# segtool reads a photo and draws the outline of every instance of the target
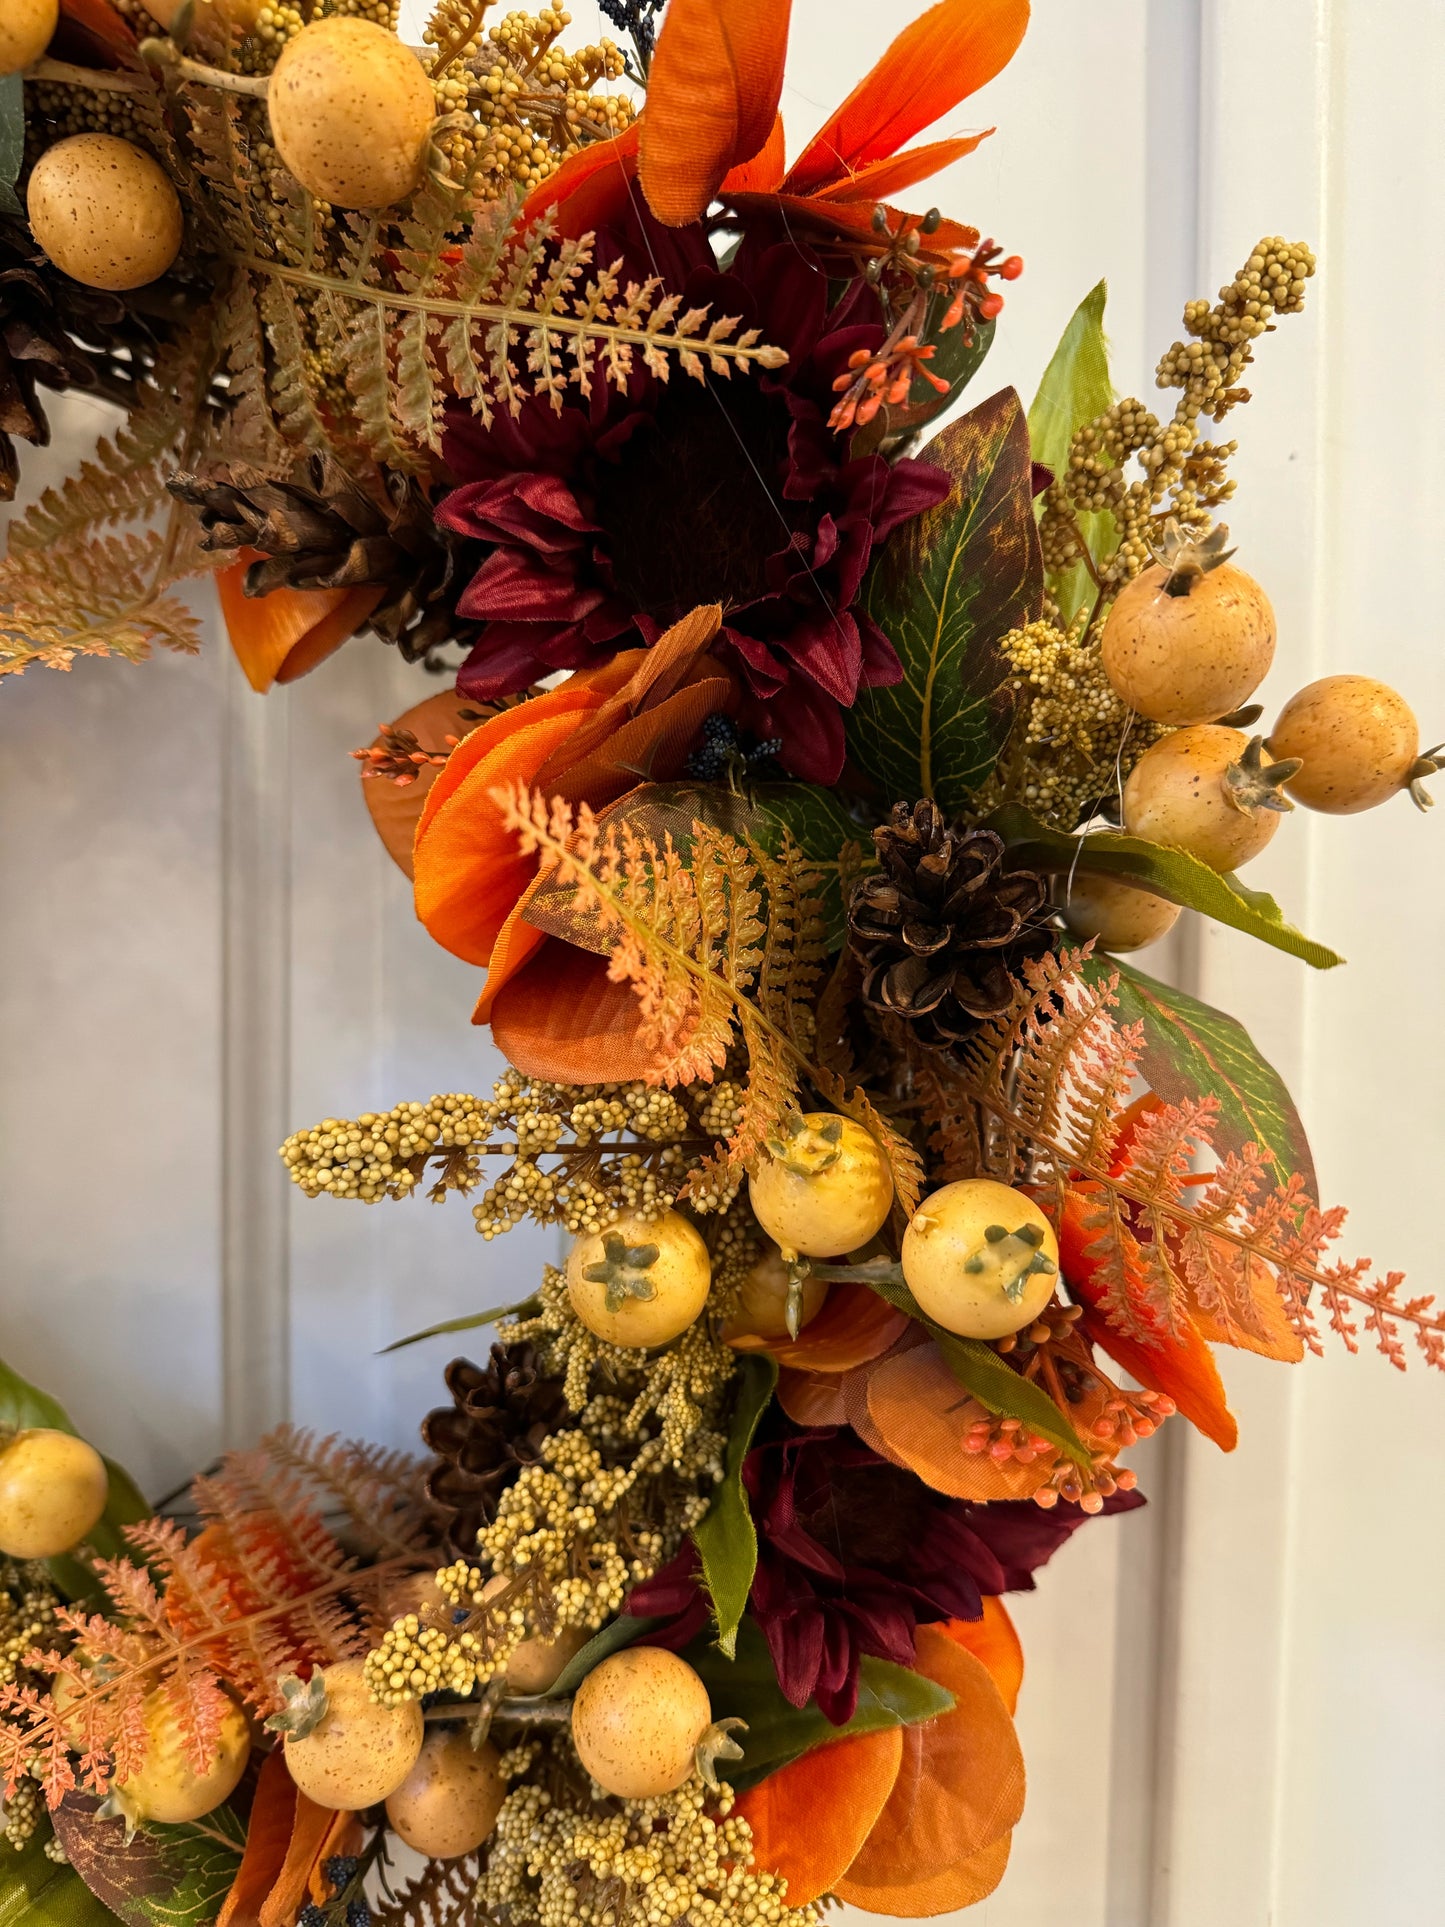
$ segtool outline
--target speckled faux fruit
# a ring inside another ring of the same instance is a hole
[[[680,1787],[693,1771],[696,1748],[711,1724],[709,1693],[697,1673],[680,1657],[663,1649],[634,1647],[609,1656],[590,1672],[574,1696],[571,1733],[583,1766],[606,1791],[620,1798],[639,1799],[659,1796]]]
[[[705,1242],[694,1226],[677,1211],[669,1211],[656,1220],[624,1219],[603,1231],[579,1237],[569,1256],[565,1273],[572,1306],[580,1320],[603,1341],[628,1348],[650,1348],[670,1342],[695,1321],[707,1301],[712,1266]]]
[[[38,1428],[17,1432],[0,1446],[0,1554],[26,1560],[53,1557],[67,1552],[84,1539],[101,1517],[107,1503],[108,1477],[102,1457],[86,1442],[62,1431]]]
[[[428,1733],[413,1769],[384,1803],[389,1824],[407,1845],[429,1858],[450,1859],[475,1851],[491,1833],[508,1788],[500,1771],[501,1755],[490,1742],[474,1748],[468,1728],[448,1725]]]
[[[304,188],[321,200],[342,208],[369,209],[388,206],[411,195],[422,180],[429,129],[437,111],[431,83],[416,56],[392,33],[375,22],[337,15],[312,22],[287,42],[272,74],[267,97],[272,137],[284,163]]]
[[[1267,595],[1253,578],[1228,562],[1188,564],[1188,545],[1182,563],[1150,566],[1120,591],[1106,623],[1100,645],[1102,665],[1113,687],[1126,703],[1152,721],[1182,726],[1213,722],[1240,707],[1260,684],[1272,664],[1276,641],[1275,617]]]
[[[1156,941],[1170,931],[1180,914],[1179,906],[1153,893],[1104,875],[1082,873],[1059,881],[1059,911],[1069,932],[1082,941],[1093,939],[1102,950],[1114,953],[1134,952]]]
[[[363,1676],[362,1660],[339,1662],[323,1671],[328,1711],[306,1737],[285,1737],[285,1763],[297,1788],[319,1805],[336,1810],[357,1811],[386,1800],[405,1780],[418,1760],[424,1736],[423,1710],[414,1699],[386,1707],[373,1702]]]
[[[800,1117],[785,1140],[770,1141],[749,1177],[750,1199],[755,1218],[785,1256],[838,1257],[859,1249],[883,1227],[892,1206],[894,1191],[891,1173],[880,1145],[863,1126],[835,1114],[818,1112]]]
[[[1419,731],[1414,712],[1395,690],[1371,677],[1343,674],[1320,679],[1298,692],[1286,704],[1269,737],[1269,749],[1274,756],[1301,759],[1302,767],[1286,786],[1290,796],[1309,809],[1346,815],[1373,808],[1434,770],[1434,757],[1420,758]]]
[[[749,1336],[770,1340],[784,1340],[788,1335],[787,1308],[790,1285],[790,1268],[776,1247],[770,1247],[747,1271],[740,1288],[736,1309],[723,1329],[725,1338]],[[825,1281],[809,1275],[800,1282],[799,1329],[807,1325],[823,1307],[829,1291]]]
[[[0,9],[0,76],[21,72],[44,54],[58,24],[58,0],[5,0]]]
[[[63,273],[86,285],[112,291],[132,290],[154,281],[169,269],[179,253],[183,236],[182,212],[174,186],[157,162],[141,148],[110,134],[84,133],[58,142],[45,150],[34,165],[27,191],[27,211],[36,242]]]
[[[158,1689],[146,1698],[143,1709],[148,1745],[142,1766],[132,1777],[118,1783],[118,1793],[134,1819],[173,1826],[199,1820],[224,1802],[239,1783],[250,1757],[251,1743],[246,1717],[239,1705],[229,1699],[221,1717],[213,1758],[204,1772],[198,1773],[187,1757],[180,1720],[166,1692]]]
[[[1123,826],[1128,833],[1152,842],[1183,849],[1217,871],[1230,872],[1259,854],[1271,840],[1279,824],[1279,807],[1235,796],[1227,779],[1231,770],[1240,765],[1251,744],[1242,732],[1215,724],[1182,729],[1152,744],[1132,770],[1123,790]]]
[[[940,1326],[962,1336],[986,1340],[1002,1337],[1031,1323],[1049,1302],[1058,1282],[1058,1244],[1051,1224],[1036,1203],[1019,1191],[990,1179],[967,1179],[945,1185],[926,1198],[912,1217],[903,1239],[901,1257],[905,1280],[922,1310]]]
[[[573,1658],[588,1642],[592,1634],[584,1628],[570,1626],[562,1629],[554,1640],[535,1638],[525,1640],[514,1649],[507,1661],[505,1677],[509,1692],[523,1696],[542,1694],[550,1689]],[[514,1583],[505,1575],[499,1574],[488,1581],[483,1590],[483,1599],[490,1599]]]

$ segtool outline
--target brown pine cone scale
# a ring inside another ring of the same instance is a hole
[[[453,1403],[433,1410],[421,1424],[422,1439],[438,1460],[426,1475],[426,1493],[445,1515],[446,1544],[457,1557],[476,1559],[478,1531],[495,1519],[500,1497],[525,1467],[539,1462],[542,1443],[563,1424],[568,1412],[561,1380],[541,1373],[535,1348],[529,1343],[495,1343],[485,1369],[464,1358],[453,1360],[443,1375]]]

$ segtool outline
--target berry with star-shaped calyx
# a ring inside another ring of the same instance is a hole
[[[584,1326],[607,1343],[646,1350],[670,1342],[695,1321],[705,1305],[711,1280],[711,1261],[706,1244],[694,1226],[679,1212],[670,1210],[657,1219],[628,1218],[578,1239],[567,1261],[566,1275],[571,1305]]]
[[[819,1111],[794,1118],[783,1136],[769,1140],[749,1175],[750,1202],[757,1221],[778,1246],[785,1262],[801,1257],[838,1257],[856,1250],[879,1232],[893,1206],[894,1186],[889,1164],[875,1137],[851,1119]]]
[[[1058,1243],[1052,1226],[1037,1204],[1026,1195],[996,1181],[979,1178],[946,1184],[924,1200],[910,1222],[902,1243],[902,1269],[910,1291],[925,1314],[947,1330],[973,1339],[997,1339],[1030,1325],[1052,1298],[1058,1278]]]

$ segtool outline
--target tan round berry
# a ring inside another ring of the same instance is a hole
[[[644,1350],[668,1343],[695,1322],[706,1302],[711,1278],[711,1261],[705,1242],[694,1226],[676,1210],[655,1219],[624,1218],[605,1230],[580,1236],[567,1260],[566,1277],[572,1307],[583,1324],[606,1343]]]
[[[58,0],[5,0],[0,9],[0,75],[8,75],[23,71],[45,53],[58,24]]]
[[[1230,872],[1259,854],[1270,841],[1279,825],[1279,812],[1263,806],[1240,808],[1231,797],[1225,775],[1247,751],[1249,742],[1242,732],[1214,724],[1179,730],[1152,745],[1135,766],[1124,786],[1123,825],[1127,832],[1151,842],[1183,849],[1218,872]]]
[[[1160,939],[1171,929],[1181,913],[1179,906],[1153,893],[1108,876],[1081,873],[1059,884],[1061,917],[1071,934],[1083,941],[1093,939],[1101,950],[1117,954],[1136,951]]]
[[[572,1737],[583,1766],[604,1790],[622,1799],[646,1799],[669,1793],[683,1785],[694,1769],[695,1749],[712,1723],[708,1692],[698,1674],[677,1655],[661,1649],[634,1647],[608,1657],[586,1677],[573,1700]]]
[[[268,111],[275,145],[288,169],[312,195],[337,207],[360,209],[383,208],[409,196],[420,185],[435,104],[431,83],[417,58],[395,35],[374,21],[333,15],[306,26],[285,45],[269,82]]]
[[[168,1695],[159,1688],[146,1698],[143,1710],[148,1743],[142,1766],[131,1778],[118,1782],[118,1791],[136,1819],[169,1826],[197,1821],[226,1801],[242,1779],[252,1748],[246,1716],[239,1705],[228,1699],[210,1764],[199,1774],[187,1757],[181,1721]]]
[[[179,253],[183,236],[182,211],[175,187],[157,162],[144,150],[111,134],[85,133],[58,142],[41,154],[32,172],[27,193],[28,218],[37,243],[62,272],[87,286],[123,292],[148,284],[167,272]]]
[[[103,1459],[88,1443],[68,1433],[50,1429],[32,1429],[18,1432],[0,1447],[0,1553],[12,1558],[27,1560],[60,1556],[80,1543],[102,1517],[108,1498],[108,1477]]]
[[[1050,1301],[1058,1281],[1058,1245],[1053,1229],[1040,1207],[1024,1194],[991,1179],[970,1179],[947,1184],[926,1198],[912,1217],[903,1240],[901,1256],[905,1280],[924,1313],[947,1330],[970,1338],[990,1341],[1030,1325]]]
[[[550,1690],[570,1662],[593,1635],[583,1627],[569,1626],[563,1628],[554,1640],[535,1638],[522,1641],[512,1652],[506,1663],[505,1677],[508,1688],[514,1694],[524,1696],[538,1695]],[[488,1581],[483,1589],[484,1601],[511,1587],[513,1581],[500,1573]]]
[[[474,1748],[468,1727],[445,1726],[428,1733],[416,1763],[401,1785],[384,1802],[389,1824],[408,1846],[429,1858],[450,1859],[474,1852],[491,1834],[508,1788],[501,1772],[501,1755],[490,1742]]]
[[[323,1674],[328,1709],[316,1727],[305,1737],[286,1736],[285,1757],[290,1776],[302,1793],[322,1807],[355,1812],[383,1801],[401,1785],[417,1762],[424,1737],[423,1712],[417,1700],[407,1700],[393,1706],[381,1706],[372,1699],[363,1675],[364,1661],[352,1659],[326,1668]]]
[[[1240,707],[1260,684],[1273,662],[1277,629],[1268,596],[1253,578],[1228,562],[1200,572],[1173,570],[1155,565],[1122,588],[1104,628],[1100,656],[1109,681],[1122,699],[1146,718],[1172,726],[1211,723]]]
[[[1413,712],[1396,690],[1367,676],[1344,674],[1323,678],[1301,690],[1287,702],[1269,738],[1270,753],[1278,758],[1300,758],[1304,767],[1285,785],[1289,795],[1307,808],[1327,813],[1349,814],[1375,807],[1409,785],[1419,752],[1419,729]]]
[[[742,1278],[736,1309],[722,1332],[726,1339],[748,1336],[779,1341],[788,1337],[787,1305],[790,1282],[789,1266],[775,1247],[769,1247]],[[829,1292],[827,1282],[810,1275],[802,1279],[799,1329],[807,1325],[821,1310]]]
[[[749,1177],[750,1202],[758,1223],[786,1256],[839,1257],[860,1248],[881,1229],[891,1210],[894,1194],[891,1172],[881,1147],[868,1131],[850,1119],[822,1112],[801,1117],[785,1140],[771,1141]]]

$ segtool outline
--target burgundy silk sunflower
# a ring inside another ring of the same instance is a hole
[[[598,378],[590,395],[554,406],[539,396],[486,425],[460,409],[449,419],[444,455],[459,484],[442,502],[437,517],[449,529],[487,543],[488,553],[459,601],[460,614],[485,626],[457,680],[464,696],[483,701],[517,692],[551,671],[582,668],[625,648],[646,645],[698,604],[721,603],[726,619],[712,651],[737,670],[743,693],[740,721],[763,739],[781,738],[780,760],[791,775],[818,783],[836,780],[844,760],[843,712],[864,688],[897,681],[902,673],[893,646],[857,600],[875,545],[948,493],[948,478],[931,463],[849,454],[848,440],[827,427],[837,379],[857,351],[872,352],[885,338],[878,296],[859,280],[831,307],[828,278],[814,253],[769,226],[745,235],[727,272],[719,271],[703,227],[663,230],[639,213],[632,233],[598,240],[599,259],[619,254],[638,279],[655,271],[692,306],[737,319],[788,354],[786,366],[704,382],[637,371],[624,393]]]

